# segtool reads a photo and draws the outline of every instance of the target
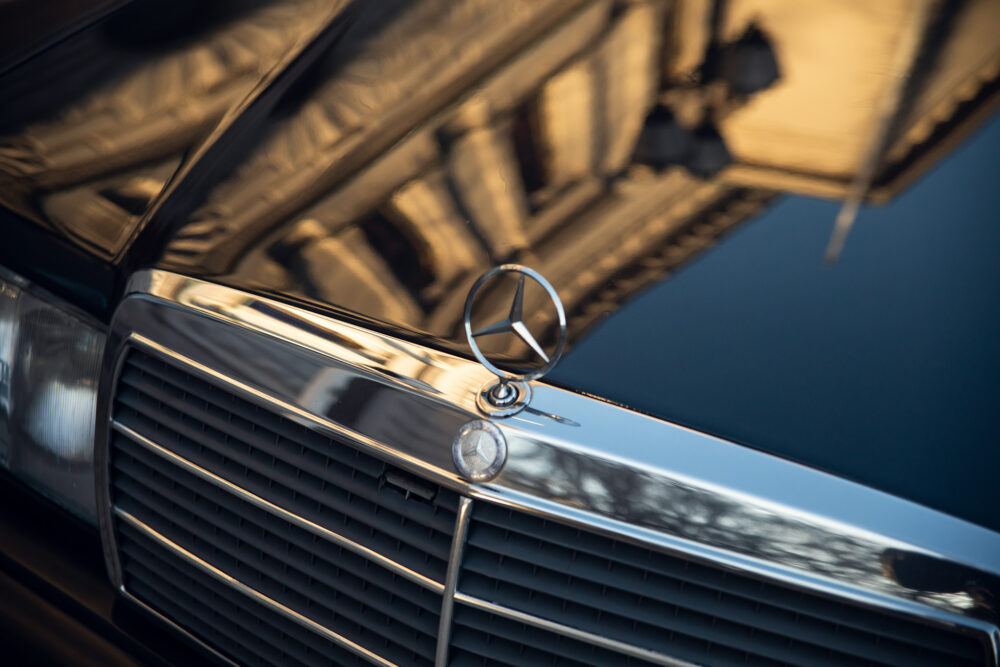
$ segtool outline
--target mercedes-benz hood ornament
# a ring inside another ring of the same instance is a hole
[[[470,289],[464,309],[464,323],[467,340],[473,353],[478,361],[500,380],[481,391],[479,403],[481,409],[492,415],[501,416],[517,412],[530,402],[530,386],[527,382],[542,377],[553,369],[561,357],[566,341],[566,318],[562,302],[552,285],[537,272],[527,267],[516,264],[504,264],[495,267],[483,274]],[[552,353],[548,355],[525,323],[524,304],[525,282],[529,278],[541,286],[553,304],[557,313],[558,331],[557,343]],[[485,285],[496,277],[506,273],[518,274],[518,281],[506,317],[474,331],[471,320],[472,310],[477,296]],[[513,336],[522,341],[543,364],[533,369],[517,372],[502,369],[488,359],[476,340],[484,336]]]

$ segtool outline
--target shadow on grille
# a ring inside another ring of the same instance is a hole
[[[309,431],[144,354],[132,351],[122,370],[114,418],[156,444],[266,500],[437,580],[443,578],[458,496],[429,482],[416,480],[427,493],[411,498],[401,486],[383,481],[407,474],[345,445]],[[442,595],[206,480],[122,434],[113,433],[110,450],[111,503],[191,554],[285,607],[398,664],[433,664]],[[127,590],[189,631],[241,661],[282,663],[347,663],[335,645],[231,587],[223,585],[119,520],[117,524]],[[200,599],[203,591],[212,595],[212,601]],[[269,627],[257,637],[254,628]]]
[[[802,664],[983,665],[985,646],[975,638],[736,574],[523,513],[483,503],[475,503],[458,590],[464,593],[568,626],[700,664]],[[549,648],[551,633],[523,626],[515,633],[481,622],[470,609],[456,612],[453,646],[463,661],[475,643],[461,638],[479,632],[479,645],[491,639],[506,647],[503,653],[545,650],[570,658],[571,652]],[[484,648],[480,664],[491,664],[485,657],[496,657]],[[580,660],[587,664],[602,664],[601,660]]]

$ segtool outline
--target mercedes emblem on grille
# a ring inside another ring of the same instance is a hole
[[[553,369],[562,355],[567,333],[565,312],[558,294],[549,282],[537,272],[527,267],[516,264],[505,264],[494,267],[482,275],[471,288],[465,304],[464,321],[466,336],[472,351],[478,361],[500,380],[482,391],[479,403],[481,409],[492,415],[503,416],[519,411],[530,401],[530,387],[526,382],[542,377]],[[524,308],[525,284],[528,277],[541,287],[553,304],[557,315],[558,335],[555,349],[548,355],[525,323]],[[506,317],[474,331],[472,327],[472,310],[477,297],[485,285],[496,277],[506,273],[517,274],[518,280]],[[540,366],[530,369],[522,369],[518,372],[502,369],[488,359],[479,346],[477,338],[500,335],[514,336],[527,346],[532,355],[543,362]]]

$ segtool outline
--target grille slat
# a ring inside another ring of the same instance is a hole
[[[359,473],[345,476],[330,473],[323,461],[298,459],[305,468],[290,463],[288,449],[294,447],[294,454],[301,456],[301,446],[289,444],[284,451],[260,449],[254,445],[269,440],[259,428],[252,443],[240,438],[240,429],[233,427],[233,434],[214,429],[201,420],[206,409],[197,402],[185,413],[125,384],[119,389],[117,419],[131,429],[203,468],[263,498],[380,553],[432,579],[444,581],[457,498],[456,494],[432,485],[436,489],[435,504],[408,498],[378,478]],[[366,487],[363,494],[343,487],[345,483]],[[371,502],[366,496],[379,496],[381,505]],[[381,463],[383,472],[393,468]],[[428,515],[436,515],[432,526]],[[332,446],[344,446],[328,439]],[[132,370],[126,365],[123,376]],[[338,464],[334,473],[343,469]]]
[[[226,414],[242,420],[251,430],[259,428],[281,435],[324,456],[372,477],[377,477],[382,469],[383,463],[378,459],[364,455],[352,447],[339,446],[320,434],[313,432],[240,398],[233,394],[149,355],[132,353],[121,373],[121,378],[128,379],[141,391],[148,387],[155,388],[165,383],[180,389],[190,397],[214,406],[221,411],[214,414]],[[138,375],[147,381],[141,381],[137,379],[133,369],[141,371]]]
[[[292,621],[203,574],[181,559],[165,551],[154,542],[126,524],[119,527],[119,539],[126,590],[225,653],[248,665],[283,665],[293,660],[310,665],[371,665],[367,661],[315,634]],[[261,644],[271,645],[271,650],[261,648]]]
[[[466,590],[479,595],[488,594],[494,581],[501,578],[510,584],[505,605],[521,607],[531,605],[536,613],[549,617],[562,613],[565,602],[561,595],[564,587],[573,587],[579,620],[593,630],[618,624],[621,637],[631,636],[630,641],[639,642],[650,639],[658,628],[635,620],[639,604],[643,616],[677,617],[662,623],[663,628],[716,642],[742,636],[745,648],[776,659],[787,659],[786,637],[794,637],[801,642],[842,654],[892,661],[906,644],[776,608],[764,606],[751,599],[722,594],[718,590],[679,582],[620,564],[615,570],[602,569],[600,562],[591,562],[588,567],[580,567],[587,558],[578,556],[568,566],[570,555],[559,558],[540,549],[524,552],[524,558],[533,557],[532,562],[508,557],[500,557],[480,549],[469,549],[464,566],[471,573],[464,581]],[[553,563],[556,558],[564,567],[561,571],[542,567],[543,562]]]
[[[315,662],[303,654],[271,628],[262,627],[258,619],[240,613],[233,617],[221,617],[212,609],[199,600],[185,596],[183,591],[139,563],[132,562],[129,566],[129,583],[132,593],[173,618],[183,617],[189,614],[210,618],[219,631],[217,635],[223,650],[245,661],[251,651],[270,664],[308,665]],[[232,641],[231,636],[241,634],[237,621],[249,622],[256,626],[254,635],[257,641],[252,645],[247,646]],[[184,607],[177,601],[187,597]]]
[[[113,465],[120,474],[116,477],[115,487],[121,500],[119,507],[147,523],[163,520],[179,521],[176,511],[164,518],[159,511],[167,502],[205,524],[218,535],[226,536],[225,545],[236,539],[303,571],[309,571],[309,576],[329,586],[343,589],[344,594],[351,594],[352,579],[356,588],[377,587],[390,597],[390,603],[382,603],[370,595],[367,604],[428,634],[436,632],[440,596],[399,577],[357,555],[323,541],[296,527],[281,524],[281,520],[270,521],[267,513],[223,493],[191,476],[175,474],[169,481],[157,475],[152,467],[142,465],[135,459],[143,453],[131,450],[124,442]],[[272,524],[277,531],[263,527],[264,522]],[[417,605],[420,609],[405,609],[408,604]],[[422,612],[429,612],[434,618],[424,616]],[[403,610],[392,606],[403,604]]]
[[[196,417],[199,427],[205,430],[212,429],[226,438],[233,438],[246,445],[247,453],[270,463],[281,462],[298,471],[305,471],[321,466],[324,481],[389,510],[397,510],[403,507],[403,502],[390,495],[378,493],[378,481],[387,468],[386,464],[356,452],[354,460],[346,463],[342,460],[347,457],[333,458],[288,437],[297,434],[286,426],[283,430],[292,432],[287,435],[266,428],[259,424],[223,411],[216,405],[206,402],[200,411],[194,411],[185,401],[189,392],[165,382],[158,388],[148,376],[142,383],[137,380],[138,372],[134,369],[127,369],[122,375],[122,382],[134,389],[139,397],[143,395],[173,410],[181,419],[171,419],[172,424],[183,424],[185,415]],[[437,508],[429,504],[421,511],[417,507],[406,511],[414,516],[410,521],[418,521],[427,527],[446,532],[451,530],[457,498],[452,494],[444,493],[440,500],[451,500]],[[451,510],[452,515],[443,515],[434,509]],[[332,448],[326,439],[327,455]],[[189,432],[174,429],[178,431],[190,436]],[[142,407],[150,407],[147,400]]]
[[[318,485],[319,478],[305,473],[298,476],[286,466],[254,459],[242,452],[229,450],[222,454],[222,448],[207,435],[184,425],[178,426],[179,433],[172,428],[173,420],[161,417],[157,423],[167,425],[150,438],[191,462],[281,507],[379,552],[424,575],[441,581],[446,567],[447,550],[443,553],[437,539],[426,540],[429,551],[410,547],[412,542],[418,541],[426,529],[406,530],[407,525],[402,517],[384,510],[379,517],[378,509],[360,498],[337,499],[338,489],[334,484]],[[148,431],[140,414],[123,412],[118,419],[121,423],[143,435]],[[134,409],[150,410],[150,406],[136,405],[129,395],[122,395],[123,403]],[[362,521],[367,511],[369,517],[380,520],[378,529]]]
[[[167,478],[157,472],[158,460],[156,455],[133,443],[123,436],[116,436],[116,446],[119,451],[113,462],[114,468],[124,474],[116,478],[116,487],[128,491],[134,497],[139,495],[129,490],[128,485],[138,485],[170,497],[171,502],[177,502],[190,511],[197,512],[211,507],[220,508],[202,515],[210,522],[222,510],[238,517],[238,521],[229,526],[229,530],[239,530],[244,535],[243,522],[262,534],[278,535],[300,552],[291,553],[310,558],[310,564],[316,561],[324,568],[343,570],[387,591],[393,591],[398,595],[409,594],[409,599],[428,611],[437,613],[440,605],[440,597],[371,562],[362,556],[301,528],[290,524],[283,519],[224,492],[192,476],[178,475]],[[193,495],[190,501],[180,496],[182,490]],[[194,497],[202,504],[194,506]]]
[[[421,662],[414,654],[423,657],[428,663],[432,660],[435,644],[432,636],[403,625],[398,619],[409,613],[413,614],[411,621],[422,618],[425,631],[436,633],[437,619],[426,612],[420,613],[402,598],[396,598],[390,593],[367,587],[343,571],[335,572],[337,588],[326,585],[332,578],[317,567],[308,574],[298,569],[280,544],[258,548],[260,540],[244,533],[245,540],[224,531],[163,498],[149,493],[148,505],[132,495],[118,502],[118,506],[185,550],[198,554],[205,561],[279,603],[377,653],[393,656],[400,664]],[[171,512],[169,519],[150,511],[149,504],[168,507]],[[203,515],[215,509],[208,505]],[[367,628],[376,628],[380,632],[372,632]]]
[[[572,667],[579,665],[624,665],[644,667],[653,663],[543,630],[460,604],[455,609],[455,626],[452,639],[452,665],[548,665]]]
[[[724,647],[733,644],[756,656],[780,662],[804,661],[810,664],[844,664],[844,657],[829,653],[804,643],[805,638],[795,632],[793,627],[784,628],[789,634],[759,632],[754,628],[722,620],[716,615],[695,613],[672,605],[632,604],[630,609],[617,604],[613,593],[603,598],[606,607],[566,602],[565,598],[518,587],[508,583],[502,598],[494,594],[493,601],[549,619],[565,618],[572,627],[613,638],[619,641],[691,660],[701,659],[701,653],[687,654],[678,648],[679,638],[684,637],[693,645],[705,644]],[[494,580],[478,577],[471,581],[465,580],[464,591],[480,597],[488,594]],[[803,644],[793,647],[788,646],[788,637],[794,637]],[[652,623],[636,620],[644,616],[656,620]]]
[[[459,585],[460,591],[491,602],[601,636],[700,663],[731,649],[743,660],[787,663],[940,665],[982,664],[985,649],[975,638],[825,598],[690,561],[563,524],[479,502],[474,507]]]
[[[632,544],[597,534],[588,534],[585,540],[580,540],[580,530],[557,522],[547,522],[545,528],[546,550],[538,551],[534,545],[538,538],[536,520],[519,512],[508,518],[501,512],[490,512],[484,508],[477,516],[477,528],[469,535],[469,544],[497,554],[523,560],[530,555],[530,562],[563,571],[569,575],[594,576],[596,581],[642,594],[647,587],[628,576],[616,576],[615,564],[645,572],[646,579],[653,574],[678,582],[678,587],[692,585],[782,609],[793,613],[823,620],[851,629],[867,631],[876,626],[880,635],[930,649],[951,652],[966,651],[969,658],[974,657],[967,637],[930,627],[918,636],[914,636],[914,624],[904,619],[859,607],[846,607],[844,603],[799,590],[769,585],[751,577],[729,576],[720,568],[672,557]],[[575,564],[589,555],[597,565],[583,573]],[[556,546],[566,550],[559,554]]]

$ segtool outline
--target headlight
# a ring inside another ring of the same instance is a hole
[[[93,454],[98,377],[106,335],[101,325],[69,305],[32,286],[14,274],[0,267],[0,460],[11,472],[59,503],[91,522],[95,522]]]

